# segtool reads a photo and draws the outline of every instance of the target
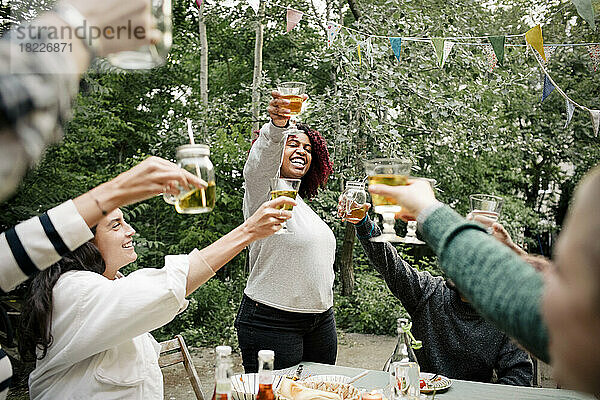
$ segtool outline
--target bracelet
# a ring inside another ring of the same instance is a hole
[[[90,195],[97,205],[99,209],[100,210],[102,215],[105,216],[108,214],[106,210],[104,209],[103,208],[97,198],[90,194]]]
[[[86,30],[88,23],[85,17],[73,6],[67,3],[62,2],[55,5],[53,10],[73,31],[75,37],[81,39],[89,53],[90,57],[90,62],[97,57],[99,46],[98,39],[93,39],[89,37],[89,30]],[[83,33],[82,35],[76,34],[79,28]]]

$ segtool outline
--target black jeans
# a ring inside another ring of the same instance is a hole
[[[257,354],[259,350],[266,349],[275,351],[274,369],[279,369],[291,367],[303,361],[310,361],[331,364],[335,364],[337,353],[337,338],[333,308],[321,313],[301,313],[284,311],[253,301],[244,294],[235,323],[239,344],[242,354],[242,361],[246,373],[257,372],[258,368]]]

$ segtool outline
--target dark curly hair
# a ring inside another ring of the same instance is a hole
[[[298,123],[297,128],[305,133],[308,137],[311,143],[311,154],[312,158],[309,170],[301,179],[301,185],[299,191],[300,196],[304,199],[310,199],[317,195],[319,188],[325,187],[328,179],[333,170],[333,164],[330,158],[326,141],[318,131],[310,129],[307,124]],[[252,143],[256,142],[257,135]],[[258,136],[258,130],[256,133]]]
[[[18,338],[18,347],[22,360],[44,359],[53,340],[51,332],[53,305],[53,289],[60,276],[68,271],[79,270],[88,271],[103,274],[105,270],[105,263],[98,248],[91,241],[85,243],[76,249],[63,255],[62,259],[45,270],[40,272],[31,280],[20,318],[20,326]],[[42,351],[38,358],[37,350]]]

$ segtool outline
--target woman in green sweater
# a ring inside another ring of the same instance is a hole
[[[528,264],[511,250],[487,234],[482,226],[467,221],[447,206],[437,201],[429,184],[424,181],[415,180],[404,186],[373,185],[369,187],[371,193],[394,197],[403,207],[400,217],[404,219],[416,218],[427,242],[438,255],[441,266],[463,294],[481,314],[518,341],[536,356],[546,362],[552,360],[555,378],[564,386],[592,393],[600,393],[600,275],[600,212],[597,207],[600,196],[600,168],[597,167],[585,178],[576,192],[572,209],[557,243],[555,251],[555,269],[550,269],[542,276],[534,271]]]

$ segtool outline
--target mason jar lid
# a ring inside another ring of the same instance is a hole
[[[229,356],[231,354],[232,350],[230,346],[217,346],[216,349],[216,353],[219,355],[225,356]]]
[[[347,181],[346,184],[346,188],[359,188],[364,189],[365,187],[365,182],[361,181]]]
[[[274,351],[272,350],[260,350],[258,353],[258,358],[264,361],[273,361],[274,359]]]
[[[177,147],[176,152],[176,156],[178,159],[185,158],[203,156],[210,156],[210,149],[208,145],[202,144],[188,144]]]

